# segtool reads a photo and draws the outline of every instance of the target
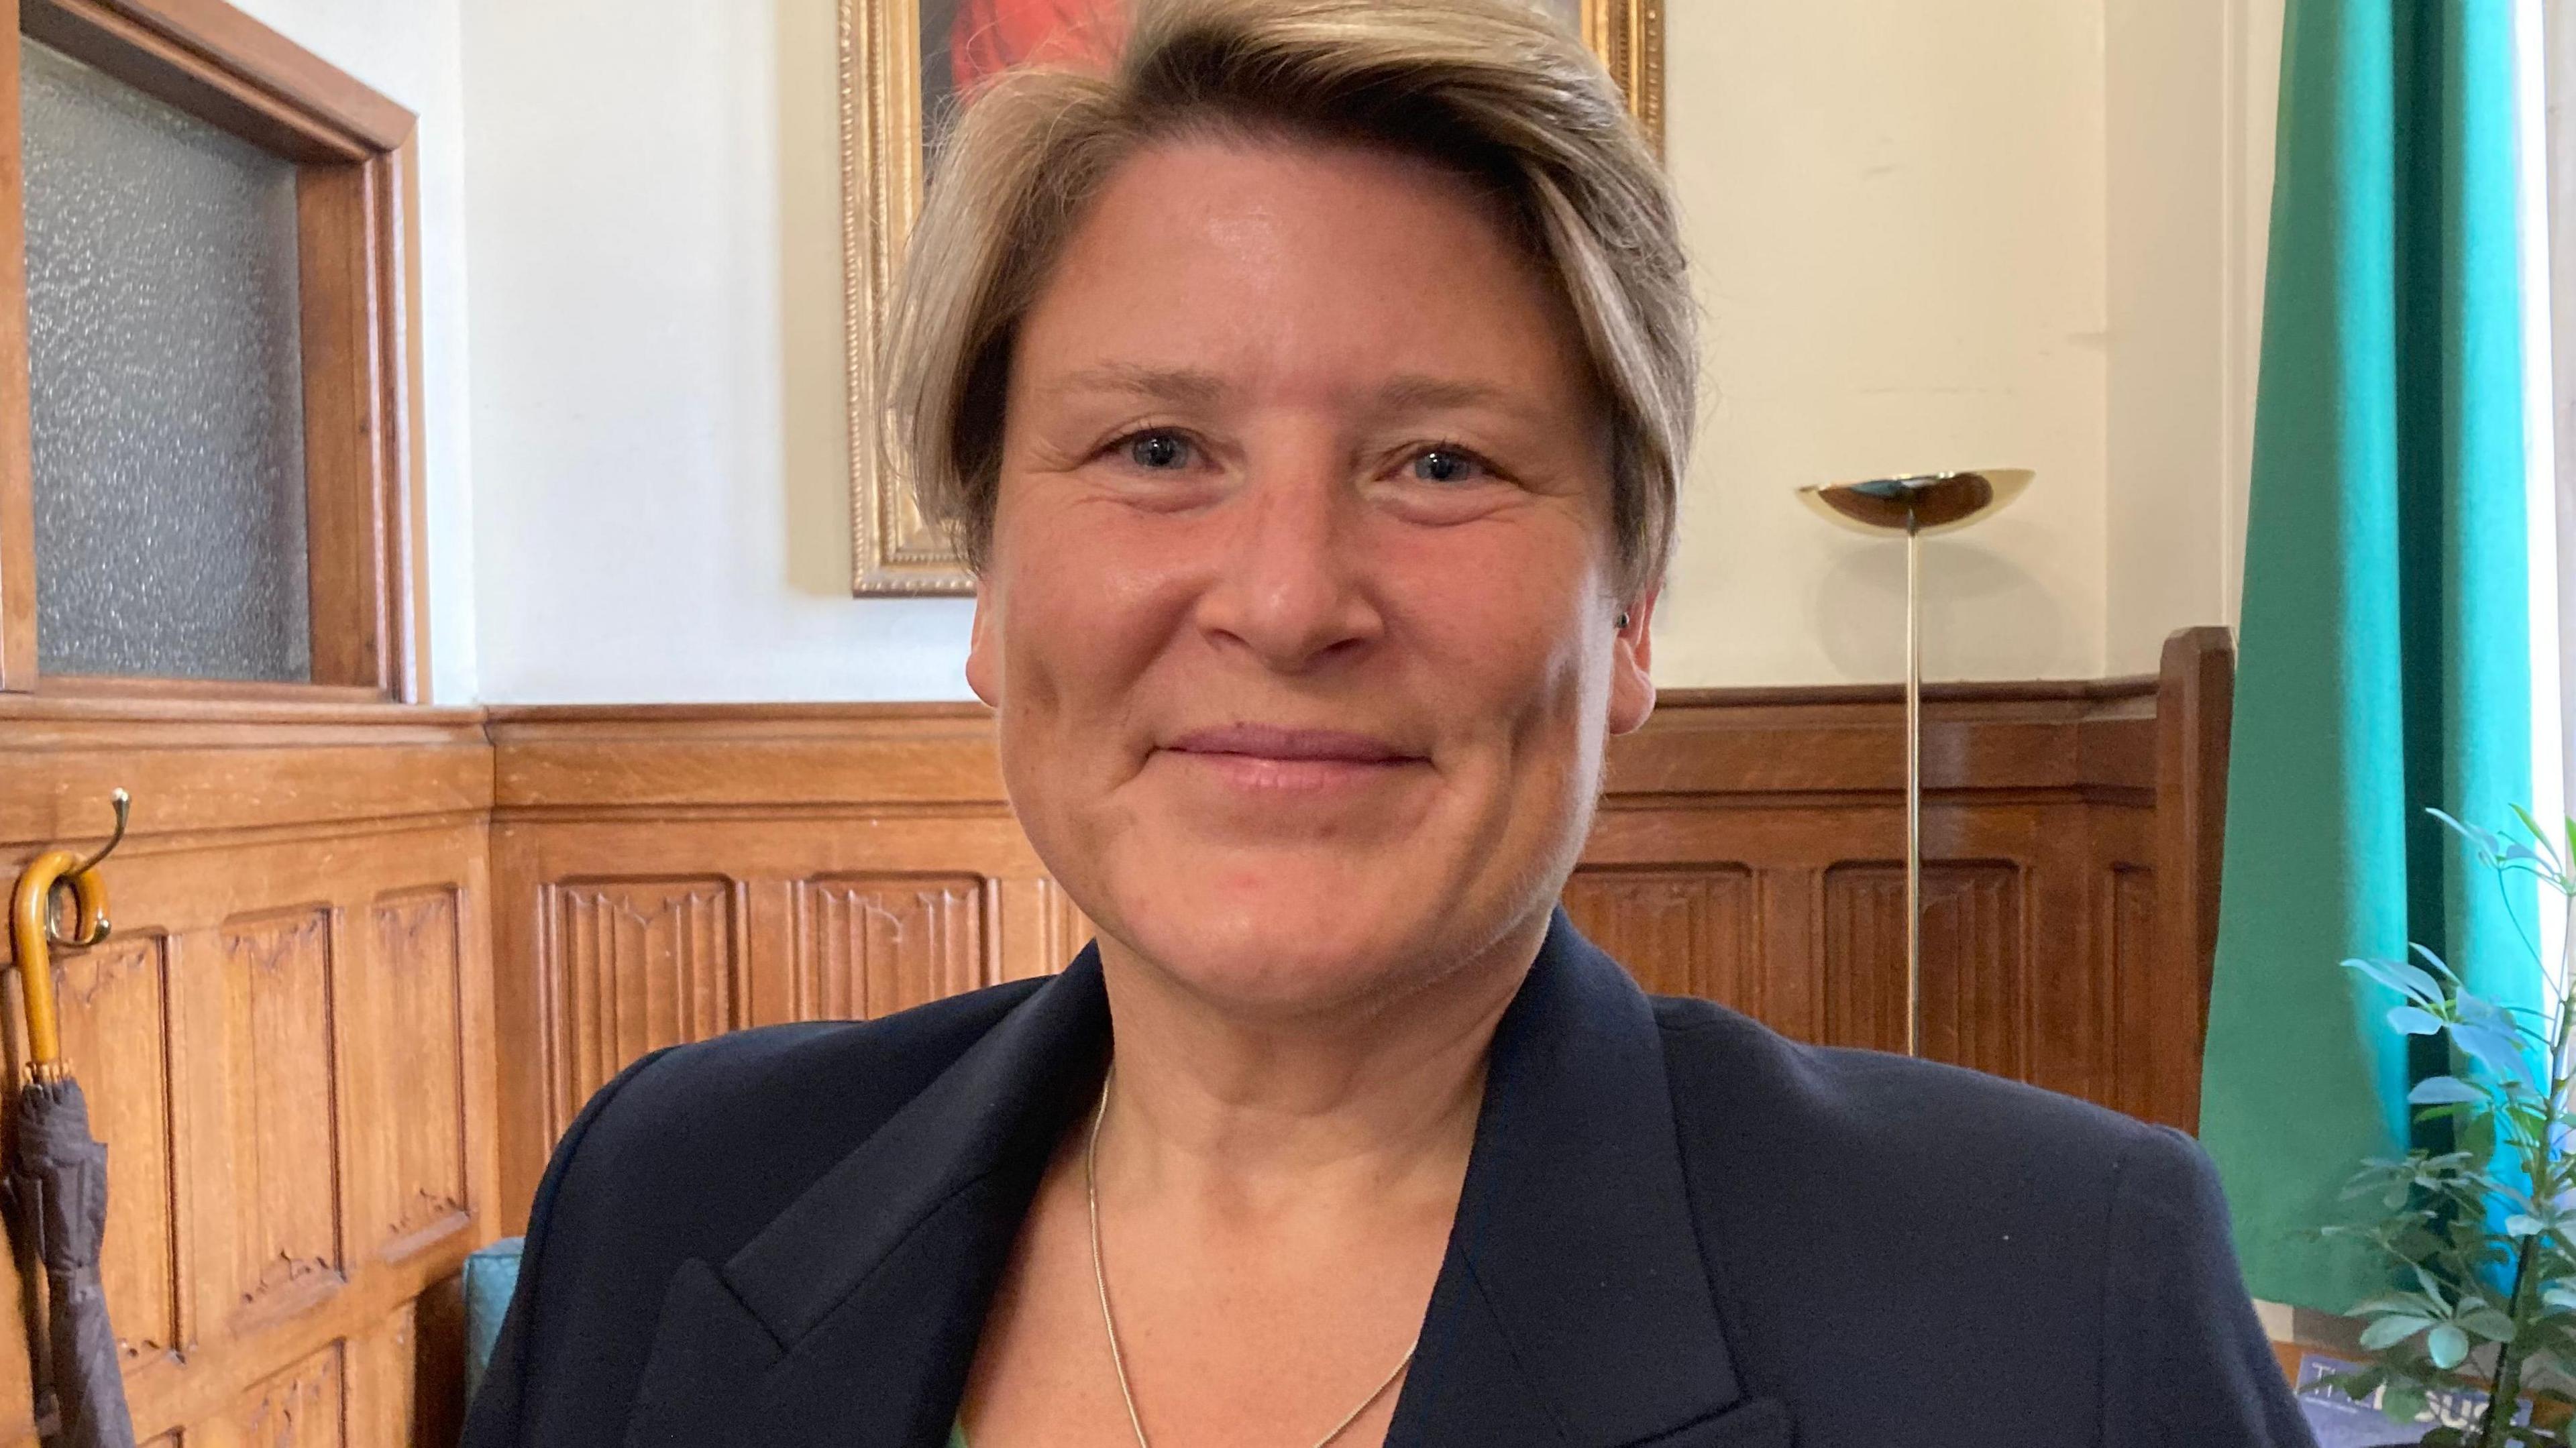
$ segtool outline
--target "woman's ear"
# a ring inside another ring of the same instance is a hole
[[[1642,726],[1653,711],[1657,694],[1651,676],[1651,619],[1660,594],[1660,585],[1645,591],[1615,617],[1616,634],[1609,699],[1608,732],[1613,735],[1629,734]]]
[[[980,573],[975,580],[974,608],[965,676],[972,692],[987,705],[998,708],[1000,701],[1000,666],[997,609],[989,582]]]

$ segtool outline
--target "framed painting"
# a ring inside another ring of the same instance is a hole
[[[1126,0],[840,0],[845,291],[852,478],[855,595],[950,595],[971,593],[973,583],[954,540],[922,518],[904,480],[879,464],[876,441],[874,358],[893,274],[923,192],[927,164],[961,89],[1009,65],[1081,54],[1095,36],[1111,31]],[[1663,0],[1533,0],[1577,26],[1621,86],[1647,137],[1661,146]]]

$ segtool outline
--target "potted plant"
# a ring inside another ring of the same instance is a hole
[[[2391,1269],[2392,1290],[2355,1307],[2372,1364],[2329,1381],[2358,1399],[2384,1388],[2383,1408],[2400,1421],[2418,1416],[2428,1396],[2474,1385],[2487,1402],[2470,1425],[2435,1428],[2418,1441],[2426,1448],[2576,1448],[2566,1426],[2576,1378],[2576,1099],[2570,1047],[2576,1044],[2576,997],[2565,958],[2542,1011],[2503,1006],[2475,994],[2436,953],[2416,944],[2411,959],[2349,959],[2344,966],[2400,994],[2388,1022],[2401,1033],[2445,1041],[2455,1069],[2419,1082],[2410,1095],[2418,1120],[2448,1122],[2449,1148],[2369,1160],[2344,1195],[2376,1203],[2377,1218],[2328,1231],[2365,1240]],[[2430,812],[2467,843],[2501,888],[2527,875],[2568,921],[2567,941],[2576,944],[2576,820],[2555,835],[2517,808],[2518,832],[2504,836]],[[2529,1422],[2514,1421],[2525,1397],[2536,1405]]]

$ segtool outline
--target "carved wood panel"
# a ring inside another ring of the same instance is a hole
[[[1052,877],[1041,877],[1031,884],[1039,903],[1043,925],[1035,960],[1048,970],[1060,969],[1085,947],[1096,933],[1093,923],[1058,883]]]
[[[466,1224],[468,1206],[462,926],[456,890],[434,889],[386,896],[370,909],[369,958],[363,975],[366,1006],[363,1046],[350,1063],[371,1087],[374,1119],[386,1125],[365,1138],[366,1212],[358,1227],[364,1249],[397,1259]]]
[[[2096,989],[2124,1021],[2133,1010],[2142,1016],[2151,1006],[2140,1003],[2128,984],[2153,978],[2159,935],[2159,906],[2156,870],[2144,866],[2116,864],[2103,873],[2096,913],[2101,922],[2100,945],[2091,962],[2097,977]],[[2129,1058],[2140,1055],[2131,1032],[2114,1029],[2114,1078],[2119,1084],[2114,1106],[2152,1119],[2155,1105],[2147,1079],[2154,1062]]]
[[[65,1056],[78,1065],[95,1136],[107,1145],[111,1184],[101,1268],[119,1348],[130,1372],[169,1358],[187,1339],[181,1264],[182,1178],[177,1168],[169,1023],[169,938],[159,933],[117,937],[96,950],[63,955],[54,966]]]
[[[1630,967],[1650,993],[1698,996],[1759,1013],[1762,995],[1752,947],[1757,931],[1753,874],[1741,864],[1677,868],[1583,868],[1570,880],[1562,898],[1570,917],[1589,939]]]
[[[290,1313],[337,1284],[343,1259],[336,1183],[339,1137],[334,1088],[338,1063],[331,987],[336,911],[313,907],[228,923],[218,933],[224,991],[223,1044],[226,1151],[234,1204],[227,1313],[245,1324]]]
[[[447,1279],[412,1300],[405,1301],[349,1337],[344,1346],[348,1439],[354,1445],[414,1445],[443,1448],[455,1443],[462,1428],[462,1402],[455,1390],[465,1370],[462,1296],[454,1279]]]
[[[420,1347],[416,1331],[417,1302],[406,1302],[346,1341],[343,1345],[348,1436],[356,1444],[407,1444],[417,1415]]]
[[[1925,1056],[2026,1080],[2031,1068],[2023,942],[2027,931],[2021,870],[2010,862],[1945,862],[1926,865],[1923,884],[1920,1044]],[[1826,1039],[1830,1043],[1902,1051],[1905,1043],[1906,922],[1904,873],[1901,865],[1862,863],[1834,867],[1824,875]]]
[[[660,1047],[708,1038],[748,1023],[740,1009],[737,889],[727,878],[570,879],[547,889],[544,912],[551,923],[548,966],[556,995],[557,1037],[563,1045],[554,1091],[555,1130],[560,1132],[589,1096],[631,1062]]]
[[[987,882],[976,876],[858,876],[824,877],[797,882],[792,971],[798,1019],[871,1019],[994,982],[986,947]]]
[[[340,1448],[347,1441],[343,1432],[346,1410],[342,1344],[335,1341],[248,1390],[230,1408],[186,1432],[189,1448]]]

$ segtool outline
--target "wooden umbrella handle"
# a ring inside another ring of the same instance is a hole
[[[78,857],[66,850],[52,850],[35,857],[19,875],[12,895],[11,926],[13,957],[20,975],[29,1049],[27,1069],[31,1080],[58,1078],[62,1070],[59,1024],[51,969],[50,908],[54,887],[78,862]]]
[[[61,1052],[59,1018],[50,961],[51,947],[86,948],[102,942],[109,933],[107,888],[98,867],[125,837],[129,798],[121,788],[115,792],[116,831],[106,846],[85,860],[66,850],[47,851],[33,859],[18,876],[11,900],[12,953],[21,978],[29,1051],[27,1074],[32,1081],[60,1080],[68,1071]],[[52,898],[58,885],[68,881],[75,905],[68,935],[54,930]]]

